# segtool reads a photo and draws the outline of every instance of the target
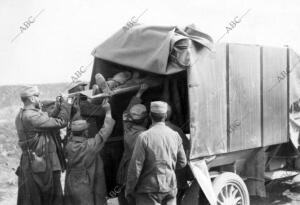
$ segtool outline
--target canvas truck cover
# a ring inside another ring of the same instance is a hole
[[[182,30],[175,26],[151,26],[137,25],[127,30],[121,29],[96,48],[93,53],[95,57],[122,65],[153,73],[166,75],[181,71],[186,68],[179,66],[176,64],[168,64],[172,50],[177,43],[183,40],[193,41],[200,46],[204,46],[211,49],[212,44],[212,40],[210,36],[195,29],[193,25],[187,27]]]

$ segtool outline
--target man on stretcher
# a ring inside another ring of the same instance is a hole
[[[120,72],[114,75],[113,77],[106,80],[105,79],[102,74],[98,73],[95,75],[95,79],[96,83],[92,87],[92,96],[94,96],[102,93],[103,94],[113,95],[115,90],[119,90],[123,88],[128,88],[125,90],[133,90],[138,89],[142,83],[146,83],[152,87],[157,85],[160,84],[160,78],[155,78],[150,76],[142,77],[141,77],[139,72],[135,72],[123,71],[125,72]]]

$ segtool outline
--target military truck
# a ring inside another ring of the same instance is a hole
[[[193,176],[187,178],[190,185],[182,199],[180,204],[200,204],[203,198],[210,204],[250,205],[249,195],[246,183],[252,180],[264,180],[245,175],[245,164],[251,163],[258,152],[266,153],[266,160],[262,158],[263,166],[259,168],[263,173],[271,170],[270,165],[280,151],[290,144],[290,131],[298,121],[291,110],[292,105],[299,100],[300,91],[297,85],[300,77],[300,58],[293,50],[286,46],[276,47],[230,43],[214,43],[210,36],[196,29],[194,25],[181,28],[174,26],[150,26],[138,24],[125,31],[121,29],[93,50],[94,61],[90,89],[95,82],[94,76],[99,72],[107,79],[121,71],[139,72],[143,76],[150,76],[160,82],[145,93],[144,100],[149,109],[149,103],[154,100],[165,100],[170,104],[173,110],[172,122],[180,126],[189,139],[188,166]],[[135,90],[140,86],[137,84],[116,89],[111,97],[113,117],[118,121],[111,138],[122,135],[122,114]],[[109,188],[116,186],[113,179],[107,181]],[[94,96],[88,96],[93,99],[105,97],[104,93]],[[109,179],[115,177],[110,170],[106,171]],[[294,130],[294,136],[299,132]]]

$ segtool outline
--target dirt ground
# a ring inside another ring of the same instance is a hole
[[[282,181],[275,181],[267,185],[267,194],[269,196],[265,199],[259,199],[251,196],[251,205],[300,205],[300,182],[293,182],[292,184],[292,179],[287,179]],[[11,178],[10,182],[4,183],[0,181],[0,205],[11,205],[16,204],[17,191],[17,187],[14,178]],[[116,199],[112,199],[108,201],[108,205],[118,205],[118,204]],[[1,178],[3,176],[1,172]],[[11,174],[10,177],[14,177]]]
[[[292,178],[279,181],[281,180],[274,181],[268,184],[267,184],[266,188],[267,192],[267,197],[266,199],[262,199],[254,197],[250,198],[251,205],[300,205],[300,180],[299,182],[295,181],[294,182]],[[108,205],[118,205],[118,203],[116,199],[114,199],[109,201]]]

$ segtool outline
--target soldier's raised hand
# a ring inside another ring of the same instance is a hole
[[[140,88],[136,95],[137,98],[141,98],[141,97],[145,91],[149,88],[149,85],[145,83],[144,83],[142,84],[141,84]]]
[[[106,112],[111,110],[111,107],[109,101],[108,103],[108,98],[105,98],[102,103],[102,106],[103,108]]]
[[[149,88],[149,85],[145,83],[143,83],[142,85],[141,83],[140,91],[144,92],[145,91]]]

